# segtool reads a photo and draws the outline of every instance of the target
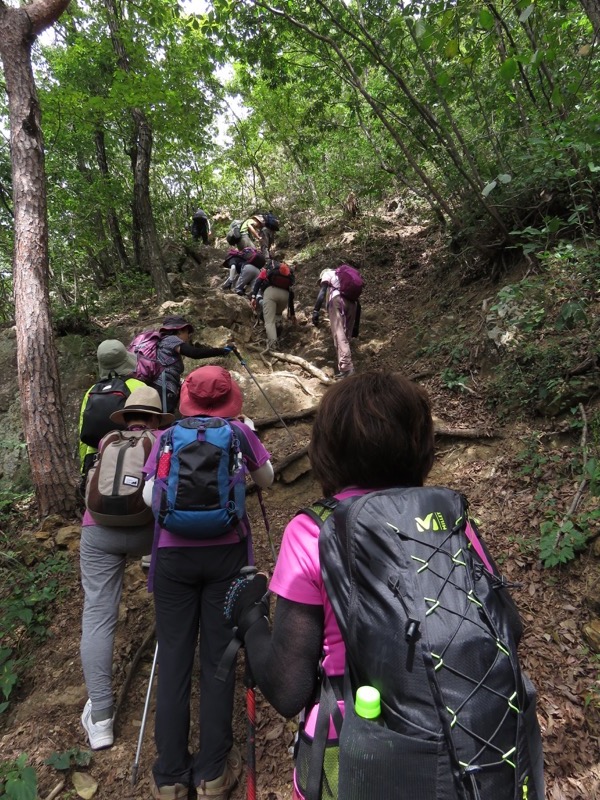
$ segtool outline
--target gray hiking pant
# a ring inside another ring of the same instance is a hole
[[[282,320],[282,315],[288,306],[289,294],[288,290],[281,288],[272,286],[268,286],[264,292],[262,308],[265,327],[267,338],[267,345],[272,348],[276,346],[278,337],[277,332],[277,326],[281,324]]]
[[[256,242],[252,239],[248,233],[243,233],[239,241],[235,246],[240,250],[242,250],[247,247],[256,249]]]
[[[141,527],[119,528],[96,525],[82,527],[80,547],[80,561],[81,579],[84,595],[80,652],[85,682],[92,707],[93,722],[112,717],[113,708],[112,671],[113,648],[126,561],[127,557],[139,557],[151,553],[154,524]]]
[[[356,315],[357,303],[345,299],[337,295],[329,302],[328,310],[333,340],[336,351],[339,372],[347,372],[352,370],[353,366],[350,343]]]
[[[254,283],[260,272],[259,268],[251,264],[245,264],[242,269],[238,279],[234,286],[234,290],[238,293],[245,293],[246,287],[249,287],[251,292],[254,284]]]

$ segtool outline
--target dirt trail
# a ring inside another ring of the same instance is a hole
[[[310,328],[309,319],[319,271],[332,263],[338,253],[352,255],[367,275],[361,336],[354,346],[357,369],[385,367],[428,376],[420,379],[431,394],[435,415],[447,426],[483,429],[497,434],[495,438],[465,439],[442,436],[437,438],[437,459],[429,483],[451,486],[467,494],[486,540],[508,578],[522,585],[514,592],[526,626],[521,652],[524,664],[540,691],[539,715],[545,737],[548,799],[589,800],[600,797],[598,710],[585,704],[598,673],[592,658],[586,655],[578,633],[586,614],[581,601],[580,583],[591,580],[597,565],[589,557],[557,573],[544,572],[532,554],[519,546],[518,538],[535,535],[536,526],[528,511],[532,489],[520,478],[514,459],[528,433],[526,425],[500,424],[477,394],[455,394],[439,380],[439,366],[419,353],[417,344],[426,338],[435,342],[434,327],[442,338],[450,307],[455,319],[471,319],[473,337],[479,337],[477,310],[482,297],[494,292],[489,286],[476,286],[452,296],[449,275],[444,282],[436,265],[442,251],[436,234],[417,225],[403,226],[388,218],[363,250],[336,247],[339,231],[322,244],[322,252],[300,267],[297,293],[299,325],[286,331],[285,349],[331,371],[333,353],[328,330]],[[41,798],[47,797],[61,776],[43,762],[52,752],[87,746],[78,718],[86,696],[78,655],[81,603],[74,553],[73,591],[56,613],[49,642],[41,648],[0,739],[4,759],[26,752],[39,774]],[[97,800],[150,797],[149,776],[154,755],[152,707],[145,734],[137,786],[132,788],[130,780],[153,651],[151,642],[134,674],[118,718],[116,743],[111,750],[95,753],[88,771],[98,782]],[[257,700],[257,757],[258,797],[262,800],[291,800],[292,744],[296,724],[279,717],[258,693]],[[152,604],[139,563],[127,567],[115,654],[115,686],[118,692],[139,645],[152,628]],[[264,494],[275,548],[292,513],[321,494],[308,472],[289,485],[279,481]],[[255,534],[256,562],[269,570],[273,559],[256,497],[249,498],[249,511]],[[246,728],[242,667],[239,663],[235,719],[235,739],[244,748]],[[280,429],[270,427],[261,435],[276,462],[292,449]],[[197,281],[215,287],[221,277],[216,255]],[[298,449],[309,441],[310,423],[291,425]],[[272,366],[305,378],[295,366],[280,363]],[[258,380],[268,376],[265,365],[253,364]],[[233,800],[245,797],[244,783],[232,795]],[[68,780],[61,798],[72,785]]]

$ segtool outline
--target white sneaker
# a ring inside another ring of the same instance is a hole
[[[113,726],[113,719],[111,718],[94,723],[91,718],[92,708],[90,699],[88,699],[84,707],[81,718],[81,722],[88,736],[90,746],[92,750],[98,750],[111,747],[114,741]]]
[[[151,554],[149,554],[141,557],[141,566],[143,570],[147,570],[150,568],[151,564],[151,558],[152,558]]]

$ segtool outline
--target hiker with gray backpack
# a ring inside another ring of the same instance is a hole
[[[123,407],[110,415],[111,430],[102,438],[87,477],[85,493],[86,509],[83,515],[80,548],[81,581],[84,593],[80,653],[88,697],[81,719],[91,749],[96,750],[112,746],[114,705],[112,681],[113,648],[125,567],[127,558],[142,556],[151,552],[154,527],[152,514],[143,500],[143,467],[155,441],[158,429],[173,422],[173,415],[162,413],[160,397],[154,388],[141,384],[126,399]]]
[[[434,431],[429,400],[425,390],[395,372],[372,370],[332,385],[323,397],[315,419],[309,451],[314,478],[321,484],[324,498],[298,513],[287,526],[269,589],[277,598],[271,629],[267,575],[244,572],[230,586],[224,612],[235,628],[236,643],[244,645],[254,679],[268,701],[286,718],[303,712],[295,753],[294,800],[517,800],[544,800],[543,758],[533,685],[521,670],[517,650],[523,627],[506,583],[481,538],[465,497],[452,489],[424,485],[434,460]]]
[[[222,610],[228,585],[243,567],[253,562],[251,529],[245,506],[246,474],[260,487],[265,488],[274,480],[269,454],[251,428],[240,419],[243,401],[241,390],[226,368],[205,365],[192,371],[183,382],[179,408],[183,418],[162,434],[144,468],[148,478],[144,493],[157,522],[148,587],[154,594],[159,665],[155,725],[155,737],[158,754],[153,767],[152,796],[157,800],[185,800],[193,788],[198,799],[227,800],[242,771],[241,755],[233,742],[232,718],[235,682],[233,671],[224,683],[216,678],[217,667],[231,639],[232,629]],[[199,647],[200,675],[199,679],[200,699],[199,741],[193,756],[189,752],[190,704],[195,648]]]

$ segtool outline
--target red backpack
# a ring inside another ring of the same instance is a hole
[[[284,289],[289,291],[295,282],[295,278],[289,266],[283,262],[272,262],[273,266],[268,269],[266,277],[269,285]]]

